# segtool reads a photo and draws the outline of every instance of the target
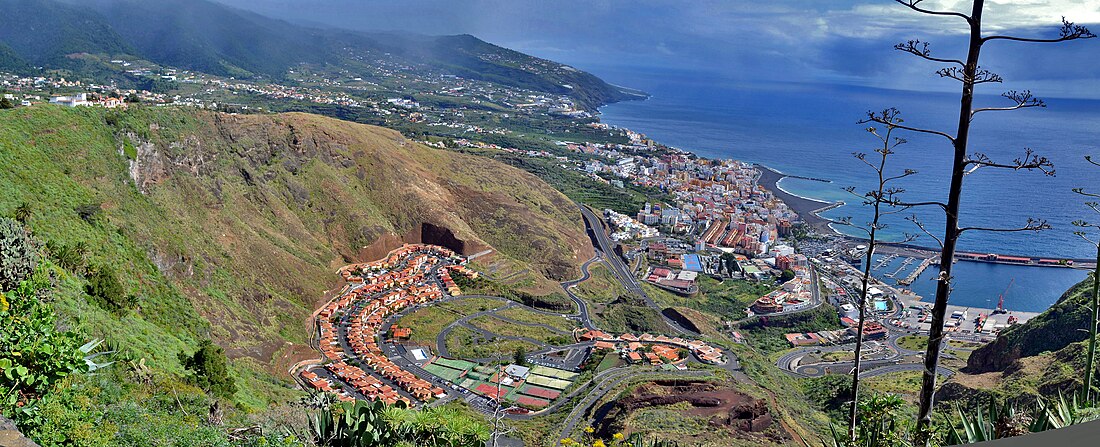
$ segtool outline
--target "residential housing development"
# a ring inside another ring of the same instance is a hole
[[[464,266],[468,260],[446,248],[421,244],[407,244],[376,261],[345,266],[337,272],[348,283],[340,294],[316,312],[317,344],[323,356],[319,361],[305,366],[299,375],[304,385],[321,392],[334,393],[341,399],[377,400],[389,403],[403,402],[414,406],[457,393],[461,396],[477,396],[507,406],[513,415],[551,410],[561,395],[573,387],[581,373],[548,365],[492,364],[431,354],[429,347],[405,346],[400,350],[415,359],[407,362],[396,350],[398,343],[404,343],[416,328],[399,325],[398,314],[410,307],[434,304],[442,300],[461,300],[462,291],[451,275],[477,278],[479,273]],[[576,329],[573,334],[585,357],[602,350],[618,352],[626,365],[637,364],[684,370],[692,356],[703,364],[724,365],[729,361],[721,348],[700,341],[662,335],[632,334],[613,335],[594,329]]]
[[[465,262],[452,251],[443,247],[410,244],[393,251],[384,259],[364,264],[353,264],[340,269],[340,275],[350,284],[345,292],[322,308],[317,315],[320,348],[326,360],[324,367],[334,378],[367,399],[394,403],[400,400],[412,405],[413,400],[426,401],[447,394],[443,389],[396,366],[380,349],[377,342],[384,318],[410,305],[441,299],[445,294],[439,284],[445,284],[451,295],[461,293],[449,275],[450,270],[471,275],[476,273],[452,263]],[[301,375],[314,388],[325,391],[335,388],[331,382],[324,386],[316,372],[308,370]],[[345,397],[350,395],[345,387],[339,390]]]

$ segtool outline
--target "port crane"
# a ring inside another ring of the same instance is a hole
[[[1004,307],[1004,301],[1005,295],[1014,283],[1014,278],[1012,278],[1009,284],[999,297],[999,302],[996,308],[992,313],[995,314],[1003,314],[1008,312]]]

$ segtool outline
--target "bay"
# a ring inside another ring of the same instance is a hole
[[[660,142],[712,158],[730,158],[760,163],[788,174],[831,180],[826,182],[787,178],[779,186],[793,194],[831,202],[841,200],[849,204],[826,212],[824,218],[851,217],[856,223],[869,220],[869,211],[842,188],[853,185],[860,192],[873,189],[873,171],[852,156],[853,152],[871,153],[879,144],[858,121],[869,111],[897,107],[908,125],[933,128],[953,133],[958,111],[958,93],[890,90],[847,85],[743,82],[720,75],[671,70],[591,67],[592,72],[614,83],[648,91],[650,99],[613,104],[601,108],[602,121],[641,132]],[[1000,162],[1010,162],[1030,148],[1054,161],[1056,176],[983,167],[966,178],[961,226],[1013,227],[1023,225],[1029,217],[1046,219],[1054,229],[1037,233],[968,233],[960,241],[960,250],[1047,257],[1091,258],[1094,250],[1072,233],[1071,220],[1093,217],[1081,198],[1070,190],[1077,187],[1100,191],[1100,168],[1089,165],[1083,158],[1088,153],[1100,157],[1100,100],[1046,98],[1048,108],[978,114],[974,122],[970,148]],[[1070,286],[1086,276],[1081,270],[993,265],[968,266],[957,270],[955,304],[985,307],[1016,277],[1016,284],[1009,292],[1010,309],[1034,311],[1047,308]],[[908,132],[895,135],[909,140],[890,158],[889,169],[896,173],[909,168],[919,172],[897,184],[907,191],[904,198],[911,201],[945,200],[951,156],[950,142],[938,136]],[[892,216],[883,235],[895,241],[907,234],[921,234],[915,243],[933,247],[936,242],[903,217],[914,215],[934,234],[942,231],[944,217],[934,209],[912,210]],[[1005,105],[1007,101],[988,88],[975,99],[978,106]],[[931,290],[921,286],[926,277],[913,284],[916,292],[928,296]]]

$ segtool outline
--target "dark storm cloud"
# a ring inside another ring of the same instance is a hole
[[[928,75],[938,67],[892,51],[893,43],[917,37],[935,42],[934,48],[944,54],[962,51],[964,24],[956,20],[924,17],[887,0],[769,1],[700,0],[691,2],[646,0],[628,1],[451,0],[363,1],[341,0],[220,0],[228,4],[296,22],[363,30],[398,30],[432,34],[471,34],[500,45],[584,68],[607,66],[656,66],[711,71],[736,79],[855,83],[906,88],[955,88]],[[1097,70],[1100,66],[1100,41],[1068,44],[1056,49],[1034,45],[1008,44],[988,50],[987,65],[1004,71],[1005,78],[1033,82],[1050,90],[1050,94],[1073,94],[1081,89],[1098,92]],[[1100,22],[1100,2],[1059,0],[989,1],[985,18],[989,30],[1040,35],[1056,33],[1061,14],[1083,23]],[[960,9],[970,2],[951,0],[928,0],[931,7]],[[1044,22],[1050,26],[1022,28]]]

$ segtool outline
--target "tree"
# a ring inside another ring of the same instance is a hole
[[[9,98],[5,97],[0,97],[0,109],[12,109],[16,106],[14,104]]]
[[[40,244],[25,228],[20,222],[10,218],[0,217],[0,291],[14,290],[20,282],[28,278],[33,272],[35,267],[38,263],[38,253]]]
[[[727,276],[732,276],[735,271],[736,273],[739,269],[739,266],[736,261],[736,257],[731,253],[723,253],[720,257],[722,264],[727,272]]]
[[[65,244],[54,241],[48,241],[46,245],[46,251],[60,266],[74,273],[82,273],[87,259],[87,244],[81,241],[71,244]]]
[[[873,151],[879,155],[876,160],[868,160],[867,153],[858,153],[852,154],[859,160],[870,167],[877,176],[877,189],[863,193],[856,193],[854,187],[845,188],[849,193],[860,198],[864,206],[871,206],[873,210],[872,220],[864,227],[853,224],[850,218],[840,219],[841,224],[862,230],[868,237],[868,247],[865,255],[859,295],[857,302],[858,316],[851,384],[852,400],[849,407],[848,439],[856,440],[859,378],[868,293],[871,277],[872,260],[878,244],[878,231],[886,228],[886,224],[881,222],[882,216],[900,211],[920,204],[906,204],[900,201],[898,197],[904,190],[890,186],[893,182],[917,173],[908,169],[896,174],[887,173],[887,161],[897,147],[907,142],[892,135],[902,121],[897,109],[887,109],[876,115],[886,124],[886,131],[881,135],[876,127],[867,128],[868,132],[880,140],[881,146]],[[883,207],[898,208],[887,212]],[[906,241],[912,239],[907,236]]]
[[[1096,248],[1096,265],[1092,273],[1091,316],[1088,329],[1089,333],[1085,372],[1081,397],[1084,402],[1092,402],[1093,378],[1095,374],[1095,356],[1097,340],[1098,324],[1100,324],[1100,239],[1090,239],[1085,230],[1092,229],[1100,230],[1100,223],[1077,220],[1071,224],[1082,229],[1074,232],[1074,233]],[[1093,199],[1100,199],[1100,193],[1086,191],[1082,188],[1074,188],[1074,192],[1092,200],[1085,202],[1087,206],[1095,212],[1100,215],[1100,204]],[[1085,156],[1086,161],[1096,166],[1100,166],[1098,162],[1094,161],[1090,156]]]
[[[525,366],[527,363],[527,352],[525,348],[521,346],[517,346],[513,353],[513,357],[514,363],[521,366]]]
[[[967,154],[972,119],[979,113],[991,111],[1006,111],[1045,106],[1042,100],[1033,97],[1030,91],[1010,91],[1001,95],[1010,101],[1010,106],[973,108],[974,90],[977,85],[989,83],[1000,83],[1003,79],[995,73],[979,66],[980,52],[986,43],[997,41],[1036,42],[1060,42],[1096,37],[1086,28],[1063,20],[1059,37],[1046,39],[1028,38],[1003,35],[984,35],[981,27],[985,0],[974,0],[970,14],[953,11],[932,10],[921,6],[922,0],[894,0],[912,11],[927,15],[963,19],[970,29],[966,60],[933,56],[928,43],[917,40],[897,44],[894,48],[926,60],[950,65],[936,72],[939,76],[956,80],[962,84],[957,130],[954,134],[942,131],[899,124],[897,128],[943,137],[949,141],[953,150],[947,203],[935,202],[945,213],[945,229],[941,238],[935,238],[942,247],[936,293],[932,311],[931,328],[924,360],[917,426],[918,441],[923,444],[928,440],[941,344],[943,340],[946,309],[952,286],[952,265],[959,237],[969,231],[1019,232],[1036,231],[1049,228],[1045,221],[1030,219],[1022,227],[1004,228],[959,227],[959,222],[964,176],[982,167],[1022,170],[1039,170],[1053,176],[1053,166],[1047,158],[1034,155],[1030,149],[1025,149],[1023,156],[1011,162],[997,162],[980,153]],[[871,116],[868,121],[888,123],[883,116]],[[913,217],[914,222],[927,234],[932,235]]]
[[[796,275],[793,270],[789,269],[785,269],[781,272],[780,281],[784,283],[793,279],[797,276]]]
[[[136,297],[127,294],[114,269],[108,266],[99,266],[94,268],[89,276],[88,283],[85,287],[85,292],[92,297],[95,303],[106,310],[117,313],[130,308],[136,304]]]
[[[74,209],[80,218],[85,221],[90,222],[102,212],[102,208],[100,203],[87,203],[78,206]]]
[[[186,369],[192,372],[189,378],[191,382],[208,393],[218,398],[230,399],[237,390],[233,377],[229,375],[229,371],[226,358],[223,349],[207,339],[200,342],[199,347],[193,355],[188,355],[182,352],[177,355],[180,361]]]

